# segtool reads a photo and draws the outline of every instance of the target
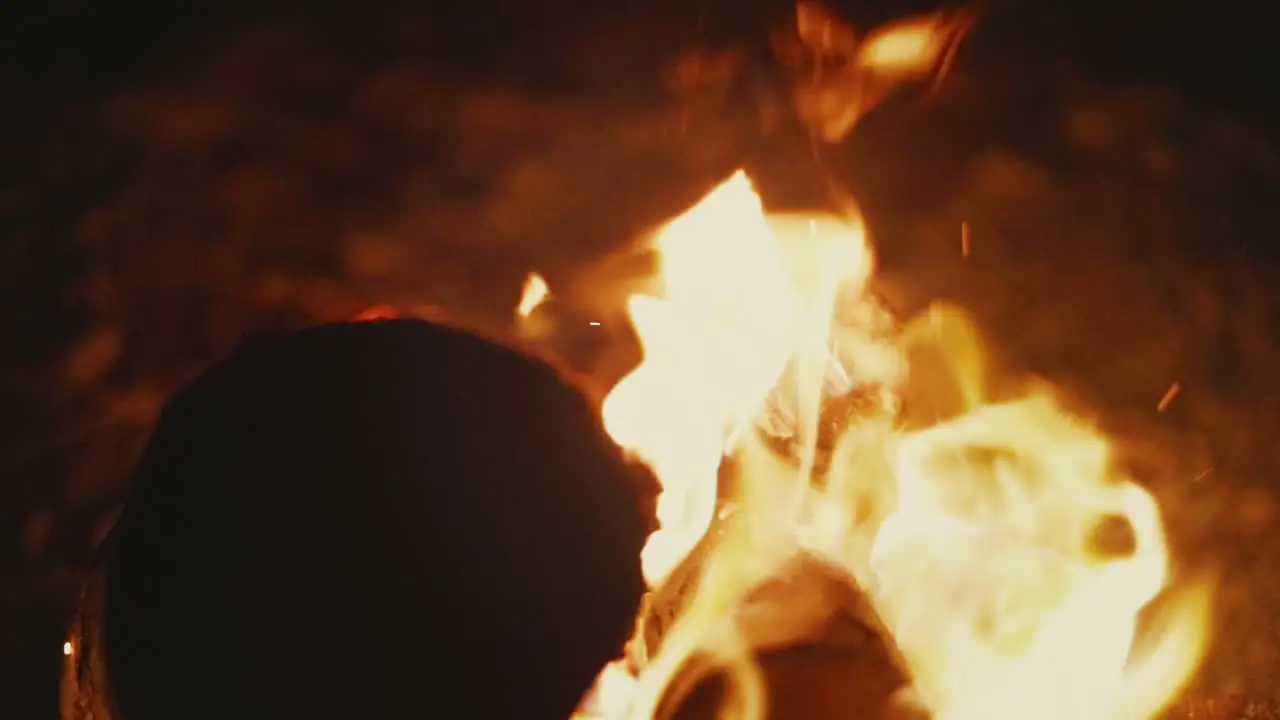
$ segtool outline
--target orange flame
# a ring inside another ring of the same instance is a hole
[[[633,679],[620,663],[607,669],[596,689],[597,712],[620,718],[650,718],[690,657],[705,654],[726,667],[736,690],[726,717],[761,718],[767,698],[751,653],[753,640],[734,614],[749,593],[803,550],[840,566],[866,592],[898,645],[917,694],[938,720],[982,720],[1039,717],[1057,720],[1148,720],[1164,707],[1196,668],[1206,640],[1207,587],[1189,586],[1169,592],[1168,551],[1154,498],[1113,469],[1104,437],[1066,415],[1045,392],[998,404],[989,403],[982,347],[975,330],[960,310],[939,306],[889,338],[883,333],[885,312],[866,291],[875,263],[862,223],[833,217],[767,216],[746,175],[740,171],[656,234],[664,296],[632,295],[628,309],[644,350],[643,362],[608,394],[601,414],[612,438],[647,462],[663,484],[657,512],[662,525],[643,550],[642,563],[649,585],[659,587],[706,533],[717,511],[717,471],[726,452],[737,459],[736,510],[701,567],[701,580],[657,651]],[[883,389],[879,412],[844,427],[821,483],[814,483],[818,423],[827,372],[833,362]],[[786,405],[800,449],[798,463],[779,456],[757,432],[768,398]],[[943,414],[904,426],[897,397],[923,382]],[[1121,525],[1132,539],[1123,550],[1099,547],[1098,528],[1110,521]],[[1168,599],[1161,623],[1140,629],[1137,615],[1161,595]]]
[[[797,76],[792,79],[795,108],[801,120],[818,139],[832,143],[841,141],[866,114],[898,88],[917,81],[932,79],[935,88],[948,71],[972,21],[971,12],[936,13],[898,21],[876,29],[861,37],[821,3],[806,0],[796,4],[796,34],[801,51],[790,48],[784,53],[786,63],[799,63]]]

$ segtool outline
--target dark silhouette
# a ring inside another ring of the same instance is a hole
[[[116,720],[170,720],[174,718],[398,718],[413,717],[542,718],[565,720],[604,663],[621,654],[644,589],[637,557],[652,523],[653,477],[629,462],[604,433],[594,409],[548,365],[469,334],[421,322],[396,320],[320,327],[281,337],[255,340],[171,400],[136,473],[135,490],[110,538],[99,571],[86,592],[64,693],[64,715]]]

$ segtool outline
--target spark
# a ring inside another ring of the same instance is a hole
[[[1157,412],[1164,412],[1178,395],[1180,391],[1180,383],[1174,382],[1166,392],[1157,405]]]
[[[71,642],[67,641],[68,642],[64,642],[62,649],[65,656],[69,656],[72,655],[73,647]]]
[[[961,223],[961,233],[960,237],[961,241],[961,252],[963,257],[969,257],[971,248],[971,237],[970,226],[967,220]]]

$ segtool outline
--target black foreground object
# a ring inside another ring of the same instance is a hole
[[[64,715],[102,720],[172,720],[176,718],[567,718],[602,666],[623,651],[644,587],[637,557],[652,523],[653,477],[627,461],[604,433],[594,409],[549,366],[477,337],[421,321],[394,321],[326,326],[252,343],[172,399],[137,470],[135,490],[104,550],[101,572],[88,586],[64,689]]]

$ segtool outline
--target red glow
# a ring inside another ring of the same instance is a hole
[[[396,319],[400,317],[400,313],[393,307],[386,305],[374,305],[357,314],[352,320],[354,322],[363,322],[385,320]]]

